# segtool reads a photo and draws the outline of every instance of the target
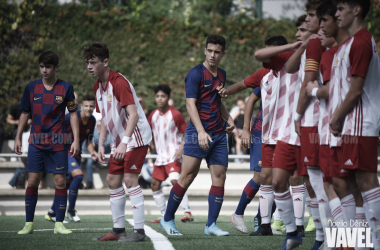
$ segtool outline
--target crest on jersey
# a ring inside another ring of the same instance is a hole
[[[335,62],[334,66],[333,66],[335,70],[337,68],[339,61],[339,59],[336,59]]]
[[[112,103],[112,95],[110,94],[108,94],[108,102],[111,103]]]
[[[61,104],[63,101],[63,96],[56,95],[58,96],[55,97],[55,101],[57,104]]]

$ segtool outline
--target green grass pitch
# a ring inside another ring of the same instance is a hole
[[[0,249],[8,250],[17,249],[27,250],[32,249],[44,250],[45,249],[69,249],[73,250],[92,249],[113,249],[154,250],[153,244],[148,237],[148,242],[130,243],[106,242],[95,242],[91,240],[92,238],[109,232],[112,226],[112,220],[111,216],[103,215],[90,215],[88,216],[80,216],[83,222],[65,224],[66,228],[71,229],[78,229],[69,235],[54,235],[53,230],[37,231],[30,235],[17,235],[17,231],[22,229],[25,220],[25,216],[0,216]],[[244,249],[275,250],[280,248],[285,238],[284,234],[266,237],[253,237],[236,231],[230,222],[228,216],[220,216],[217,223],[220,228],[230,232],[230,236],[224,237],[216,237],[204,236],[203,232],[207,218],[206,216],[195,216],[195,221],[191,223],[183,223],[179,221],[179,216],[177,216],[176,224],[180,232],[184,234],[183,236],[167,236],[158,224],[151,224],[147,222],[145,223],[158,232],[166,236],[176,250],[188,250],[192,249],[197,250],[237,250]],[[42,216],[35,216],[34,230],[43,229],[54,229],[54,224],[45,220]],[[315,232],[305,234],[303,245],[299,248],[309,250],[314,243],[315,237]],[[253,232],[253,216],[246,216],[245,221],[249,231]],[[133,227],[126,221],[127,234],[131,233]],[[157,218],[155,216],[146,216],[146,221]]]

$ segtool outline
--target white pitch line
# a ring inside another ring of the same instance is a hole
[[[156,250],[175,250],[175,249],[171,243],[165,236],[160,233],[159,233],[150,227],[146,225],[144,225],[144,229],[146,234],[151,240]],[[134,220],[132,219],[127,219],[128,222],[132,225],[134,225]]]
[[[84,228],[72,229],[66,228],[72,231],[76,231],[93,230],[97,230],[101,231],[106,230],[112,230],[112,228]],[[46,231],[52,231],[55,229],[37,229],[32,231],[35,231],[33,232]],[[15,233],[19,231],[17,231],[0,231],[0,233]],[[132,228],[125,228],[128,229],[134,229]]]

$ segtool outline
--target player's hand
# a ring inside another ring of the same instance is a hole
[[[200,147],[204,150],[208,150],[209,148],[209,142],[213,142],[209,134],[208,134],[204,131],[199,133],[198,134],[198,140]]]
[[[79,142],[78,142],[74,140],[75,141],[71,144],[70,151],[72,154],[71,158],[72,156],[72,158],[77,156],[80,152],[80,147]]]
[[[113,154],[113,159],[117,161],[123,161],[124,159],[127,147],[127,144],[123,143],[120,143]]]
[[[183,146],[181,146],[175,153],[174,158],[173,156],[174,161],[178,161],[182,158],[183,150]]]
[[[91,154],[91,158],[94,160],[92,161],[96,161],[98,159],[98,155],[96,151],[95,151]]]
[[[253,143],[253,139],[250,131],[248,130],[250,129],[243,129],[241,139],[241,143],[243,147],[248,148],[250,147],[250,143]]]
[[[342,129],[343,127],[342,122],[339,121],[335,119],[335,116],[333,115],[329,123],[329,127],[330,131],[335,137],[339,137],[341,134]]]
[[[309,42],[311,40],[318,38],[318,34],[312,34],[309,38],[302,42],[302,46],[305,50],[306,49]]]
[[[301,136],[301,121],[298,121],[294,120],[295,127],[295,131],[300,138]]]
[[[216,89],[221,97],[223,98],[227,98],[228,97],[227,92],[228,91],[224,88],[222,87],[224,86],[218,86]]]
[[[228,124],[228,125],[224,131],[228,134],[232,134],[235,129],[234,121],[233,120],[231,116],[230,116],[227,122]]]
[[[17,155],[21,155],[22,153],[22,147],[21,140],[18,138],[15,139],[14,147],[14,151]]]
[[[102,164],[106,164],[108,163],[106,159],[105,158],[105,150],[104,145],[99,144],[98,147],[98,158],[100,163]]]
[[[311,81],[307,84],[307,88],[306,86],[308,96],[312,96],[312,92],[314,88],[319,88],[319,85],[317,81]]]
[[[302,41],[298,41],[292,44],[291,45],[291,50],[294,51],[298,50],[301,46],[303,43]]]

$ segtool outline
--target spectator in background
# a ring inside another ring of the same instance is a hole
[[[236,152],[237,155],[241,155],[245,153],[245,148],[241,146],[241,137],[242,131],[244,124],[245,100],[240,97],[239,96],[236,100],[236,104],[239,108],[238,112],[234,112],[231,116],[234,121],[235,125],[234,135]],[[235,158],[235,162],[238,162],[242,160],[236,159]]]

